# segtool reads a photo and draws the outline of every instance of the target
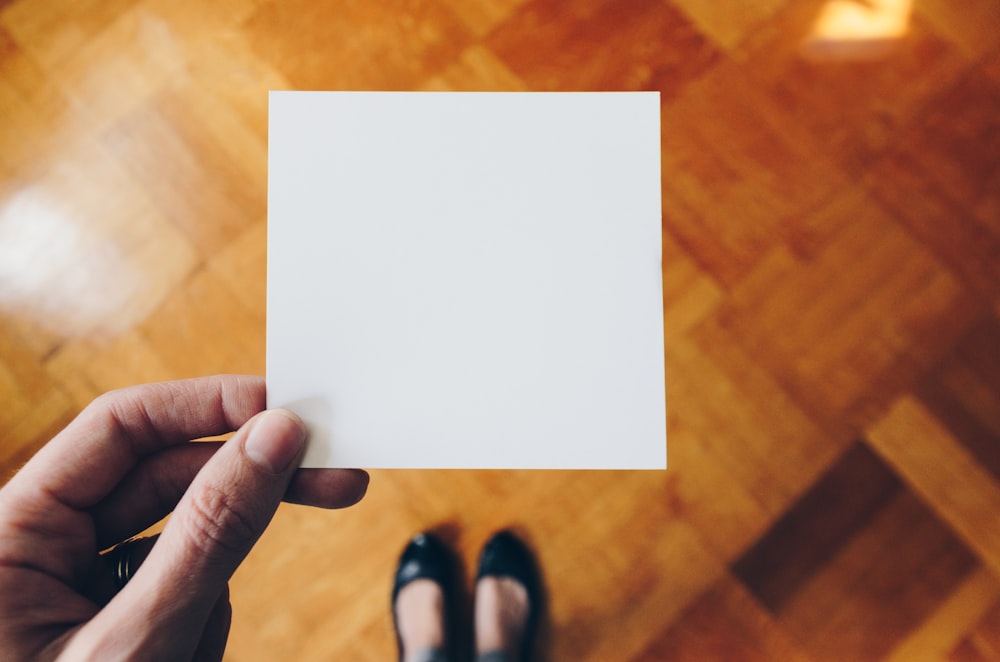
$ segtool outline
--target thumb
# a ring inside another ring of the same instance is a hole
[[[270,522],[304,453],[306,432],[302,423],[295,415],[284,410],[270,410],[259,414],[245,424],[202,468],[177,506],[155,546],[134,577],[87,627],[108,636],[97,636],[97,640],[115,639],[112,649],[116,654],[128,648],[150,659],[189,659],[196,649],[204,627],[228,581]]]

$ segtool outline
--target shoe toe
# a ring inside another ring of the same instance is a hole
[[[488,576],[507,576],[519,581],[529,589],[537,580],[537,570],[533,554],[523,542],[510,531],[505,530],[497,533],[487,542],[482,551],[480,558],[477,578]]]
[[[395,577],[393,588],[393,603],[401,588],[418,579],[428,579],[438,583],[447,594],[452,581],[453,566],[449,549],[439,538],[429,533],[421,533],[414,537],[401,554]]]

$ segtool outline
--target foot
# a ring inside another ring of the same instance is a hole
[[[451,609],[449,602],[454,583],[454,565],[450,549],[439,539],[432,534],[424,533],[414,537],[403,551],[399,561],[393,583],[392,610],[399,648],[399,659],[405,662],[427,657],[428,651],[446,652],[449,645],[448,620]]]
[[[400,640],[401,656],[404,662],[420,659],[422,654],[431,649],[443,650],[446,644],[444,622],[444,596],[440,585],[429,579],[416,579],[405,585],[398,593],[395,604],[395,620]]]
[[[477,575],[475,606],[475,629],[477,654],[483,654],[502,651],[511,661],[526,662],[531,657],[541,609],[541,584],[539,571],[531,550],[512,531],[499,531],[487,542],[481,553]]]
[[[477,581],[475,597],[475,633],[477,655],[497,651],[503,651],[511,662],[519,662],[530,608],[530,603],[527,589],[518,581],[510,577],[484,576]]]

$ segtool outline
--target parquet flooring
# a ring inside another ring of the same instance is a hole
[[[0,469],[6,477],[96,394],[127,384],[229,371],[264,372],[267,89],[506,90],[660,90],[662,102],[663,232],[669,463],[668,472],[374,472],[367,500],[347,511],[319,512],[286,505],[232,585],[236,611],[228,660],[386,660],[395,655],[387,602],[393,564],[408,535],[427,527],[442,528],[472,567],[479,546],[495,528],[516,524],[538,549],[550,596],[543,640],[552,660],[1000,660],[1000,57],[1000,5],[994,0],[373,0],[226,0],[209,4],[160,0],[0,0],[0,428]]]

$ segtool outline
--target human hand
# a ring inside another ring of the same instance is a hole
[[[304,453],[305,430],[294,414],[278,410],[264,412],[265,381],[258,377],[221,376],[132,387],[102,395],[44,447],[0,490],[0,659],[65,659],[221,660],[231,619],[227,582],[264,530],[282,500],[326,508],[346,507],[362,499],[368,483],[368,474],[357,470],[296,469]],[[117,593],[111,563],[98,552],[137,534],[174,511],[131,580]],[[193,439],[239,430],[227,442],[189,442]]]

